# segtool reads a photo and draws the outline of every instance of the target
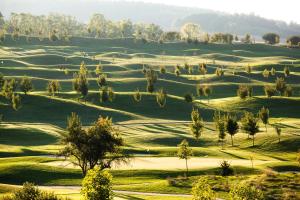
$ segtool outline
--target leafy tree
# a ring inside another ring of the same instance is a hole
[[[136,102],[140,102],[142,97],[142,95],[139,90],[140,89],[138,89],[134,92],[133,97]]]
[[[226,121],[225,123],[226,131],[231,137],[231,141],[233,147],[233,136],[238,133],[239,129],[238,121],[237,121],[236,117],[230,116],[232,115],[227,115],[225,119]]]
[[[219,77],[223,76],[224,74],[224,72],[222,68],[219,67],[215,70],[215,74]]]
[[[101,73],[102,75],[103,69],[103,68],[101,64],[102,63],[100,63],[96,65],[95,74],[99,76]]]
[[[233,170],[230,166],[230,163],[228,161],[224,160],[223,160],[220,165],[221,171],[221,176],[228,176],[233,175],[234,171]]]
[[[9,100],[11,100],[12,96],[14,91],[13,90],[12,85],[11,85],[9,80],[5,80],[3,85],[2,88],[2,92],[1,92],[4,97]]]
[[[256,118],[253,114],[249,112],[245,112],[243,118],[241,119],[242,125],[242,129],[248,134],[248,138],[250,134],[251,135],[253,140],[253,147],[254,145],[255,136],[259,131],[258,118]]]
[[[288,85],[285,90],[284,95],[287,97],[291,97],[293,94],[293,88],[289,85]]]
[[[162,109],[166,104],[167,94],[165,90],[161,89],[157,92],[156,97],[157,102]]]
[[[208,98],[208,104],[209,102],[210,96],[212,92],[212,91],[211,87],[210,87],[206,85],[203,90],[204,91],[204,95]]]
[[[262,72],[263,77],[268,78],[270,74],[270,71],[266,69],[264,69],[263,74]]]
[[[114,197],[112,189],[112,175],[107,171],[102,171],[100,168],[96,167],[94,169],[90,169],[87,173],[82,182],[82,186],[81,193],[83,195],[83,199],[86,200],[113,200]]]
[[[99,87],[103,87],[107,85],[106,77],[107,79],[106,75],[102,74],[100,75],[99,75],[97,79],[97,83]]]
[[[264,89],[265,95],[270,98],[271,97],[275,95],[276,93],[276,88],[274,86],[266,85],[265,84]]]
[[[73,87],[73,88],[76,92],[81,94],[84,98],[87,96],[88,92],[88,82],[87,77],[85,73],[74,73],[73,78],[73,83],[72,81]]]
[[[29,92],[33,90],[33,85],[31,79],[30,79],[27,77],[23,77],[20,82],[20,85],[19,86],[21,91],[24,92],[25,95]]]
[[[195,200],[215,200],[215,194],[208,182],[207,178],[201,177],[203,178],[201,178],[193,184],[192,191],[192,199]]]
[[[189,146],[189,144],[187,140],[185,138],[178,146],[178,150],[177,154],[180,160],[181,159],[185,159],[186,163],[186,174],[188,177],[188,162],[187,164],[188,158],[189,160],[192,155],[193,155],[192,150]]]
[[[112,124],[112,120],[109,118],[104,118],[100,116],[97,121],[93,123],[91,127],[86,130],[82,128],[82,125],[79,116],[74,113],[68,118],[67,127],[67,133],[62,136],[62,143],[66,146],[60,151],[60,155],[64,156],[71,159],[73,163],[81,168],[83,176],[85,176],[87,171],[94,168],[97,164],[101,170],[106,168],[110,168],[112,162],[119,162],[124,161],[125,157],[121,147],[124,145],[123,139],[121,137],[119,132]]]
[[[187,23],[183,25],[180,30],[182,38],[188,41],[190,40],[194,40],[198,38],[200,35],[200,26],[196,24],[191,23]]]
[[[203,64],[199,64],[199,71],[203,76],[204,78],[207,72],[207,67],[205,63],[201,63]]]
[[[202,133],[204,126],[202,118],[201,118],[198,110],[197,109],[193,109],[191,113],[192,124],[191,122],[190,127],[190,129],[193,136],[198,140],[200,137]]]
[[[280,127],[276,126],[274,126],[275,131],[278,137],[278,143],[280,143],[281,137],[281,131],[282,131]]]
[[[270,71],[272,76],[274,76],[276,74],[276,70],[272,67],[271,71]]]
[[[291,46],[295,46],[299,44],[300,40],[300,36],[292,36],[287,39],[287,43]]]
[[[180,69],[176,68],[178,69],[175,69],[175,74],[176,76],[180,76],[181,72],[180,73]]]
[[[242,43],[243,42],[246,44],[250,44],[251,42],[251,35],[250,34],[246,34],[245,36],[246,37],[242,39]]]
[[[277,78],[275,83],[276,87],[276,90],[281,94],[279,95],[283,96],[287,87],[286,84],[285,80],[282,78]]]
[[[12,103],[12,107],[15,111],[19,110],[19,109],[21,106],[21,97],[20,96],[13,93],[11,99]]]
[[[213,117],[216,129],[219,133],[218,138],[219,136],[219,140],[221,140],[222,146],[222,150],[224,147],[224,140],[226,136],[225,132],[226,130],[225,121],[225,117],[220,114],[220,112],[215,112]]]
[[[114,90],[110,87],[108,89],[108,98],[111,103],[115,98],[116,94],[115,96]]]
[[[148,69],[150,70],[146,70],[145,76],[147,81],[147,91],[151,93],[154,92],[154,85],[156,82],[158,78],[157,73],[152,69]]]
[[[60,84],[58,80],[50,80],[48,83],[46,88],[49,94],[51,94],[53,96],[60,91],[61,87],[60,88]]]
[[[265,125],[266,131],[267,133],[267,124],[269,124],[269,109],[264,107],[263,106],[259,112],[259,117],[260,119],[263,123]]]
[[[230,190],[230,200],[263,200],[264,198],[264,196],[261,190],[260,190],[254,186],[252,186],[248,184],[242,183],[240,183],[236,185]]]
[[[280,41],[280,36],[278,34],[274,33],[265,33],[267,34],[263,35],[263,37],[262,37],[265,42],[269,44],[278,44]]]
[[[247,97],[251,97],[252,95],[252,87],[250,86],[244,85],[240,85],[237,91],[237,95],[242,99],[246,99]]]
[[[285,77],[287,77],[291,74],[290,73],[289,67],[285,66],[287,67],[284,67],[284,71]]]
[[[196,86],[196,91],[198,96],[200,97],[205,95],[204,88],[205,87],[199,84]]]
[[[102,87],[104,88],[100,89],[100,102],[106,102],[110,99],[107,87]]]
[[[160,72],[161,74],[165,74],[166,73],[166,69],[165,66],[161,66],[160,68]]]

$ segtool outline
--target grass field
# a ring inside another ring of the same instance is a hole
[[[297,152],[300,146],[300,50],[262,44],[236,44],[232,45],[216,44],[204,44],[168,43],[163,44],[135,42],[131,39],[112,39],[74,38],[68,43],[58,41],[52,43],[34,38],[28,43],[22,36],[19,41],[6,40],[0,47],[0,71],[7,78],[15,78],[19,80],[23,75],[32,78],[35,90],[27,95],[20,93],[23,106],[15,112],[4,97],[0,97],[0,114],[3,114],[3,121],[0,125],[0,195],[9,194],[19,185],[26,181],[33,182],[63,196],[79,199],[79,189],[62,188],[58,189],[53,186],[80,186],[82,178],[80,170],[74,167],[64,166],[65,160],[55,156],[61,147],[60,138],[65,131],[67,117],[73,112],[77,112],[85,126],[89,126],[99,115],[112,117],[115,126],[119,128],[126,143],[126,150],[138,158],[127,166],[119,166],[112,169],[114,190],[142,192],[137,194],[117,193],[115,199],[165,199],[169,200],[191,199],[191,196],[172,196],[171,194],[190,194],[192,183],[201,176],[207,176],[219,198],[228,199],[228,190],[233,184],[243,181],[259,181],[263,186],[263,190],[270,199],[280,199],[286,191],[294,191],[299,195],[300,188],[299,175],[300,168],[296,160]],[[221,149],[213,121],[213,112],[218,111],[234,113],[240,117],[245,110],[256,113],[264,106],[270,109],[270,124],[266,133],[264,125],[260,122],[260,132],[256,135],[254,148],[251,139],[247,139],[247,135],[241,131],[234,137],[234,146],[231,146],[230,136],[226,137],[225,148]],[[284,80],[294,88],[293,97],[264,97],[263,85],[274,83],[276,77],[284,77],[283,68],[288,65],[292,74]],[[168,94],[166,106],[162,109],[157,104],[155,95],[146,92],[146,79],[142,73],[143,65],[149,66],[158,71],[158,80],[154,88],[164,88]],[[73,73],[79,70],[79,66],[82,61],[86,62],[89,73],[89,93],[85,101],[77,99],[81,96],[72,90]],[[114,102],[99,102],[99,88],[96,83],[95,68],[100,61],[103,66],[103,71],[107,76],[108,84],[117,93]],[[176,158],[177,146],[183,139],[187,139],[192,147],[194,155],[190,162],[191,167],[189,181],[182,181],[184,170],[184,161]],[[190,113],[193,107],[198,108],[205,122],[204,132],[198,141],[189,133]],[[225,178],[219,175],[219,164],[222,159],[231,161],[236,175]],[[243,100],[236,97],[236,91],[240,84],[250,84],[253,88],[253,97]],[[59,80],[62,87],[60,93],[54,97],[48,95],[45,90],[47,82],[52,79]],[[211,86],[213,92],[209,98],[196,96],[196,87],[198,83]],[[187,63],[193,66],[193,73],[189,74],[185,69],[181,69],[181,74],[177,77],[174,72],[174,66]],[[209,72],[204,76],[198,73],[198,63],[207,63]],[[138,103],[134,102],[132,95],[137,88],[142,92],[142,100]],[[266,78],[261,74],[265,68],[269,70],[273,67],[277,75]],[[280,144],[272,124],[282,127],[282,134]],[[185,93],[193,93],[195,97],[194,103],[187,103],[184,99]],[[223,67],[225,74],[221,77],[216,76],[214,72],[217,67]],[[160,66],[166,66],[167,74],[159,74]],[[250,64],[253,73],[247,74],[244,68]],[[176,184],[171,186],[168,182],[169,178],[176,179]],[[68,70],[67,74],[61,69],[62,65]],[[169,196],[160,196],[156,193],[169,194]],[[250,161],[250,157],[254,158],[254,167]],[[267,170],[273,170],[271,176]],[[150,196],[142,193],[154,193]]]

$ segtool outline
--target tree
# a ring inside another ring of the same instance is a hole
[[[11,85],[9,80],[5,80],[3,86],[2,85],[2,90],[1,92],[4,97],[9,100],[11,100],[12,96],[14,91],[13,90],[12,85]]]
[[[278,143],[280,143],[281,137],[281,131],[282,131],[280,127],[276,126],[274,126],[275,131],[278,137]]]
[[[285,66],[287,67],[284,67],[284,71],[285,77],[287,77],[291,74],[290,73],[289,67]]]
[[[21,106],[21,97],[19,95],[13,94],[12,95],[11,99],[12,103],[12,107],[15,111],[19,110],[19,109]]]
[[[3,86],[5,81],[4,76],[0,71],[0,90],[1,90]]]
[[[300,149],[298,152],[297,160],[299,164],[300,167]]]
[[[196,86],[196,88],[197,96],[202,97],[200,96],[204,96],[205,92],[204,91],[204,86],[203,86],[199,84]]]
[[[228,161],[224,160],[223,160],[220,165],[221,171],[221,176],[226,176],[233,175],[234,173],[233,169],[230,167],[230,163]]]
[[[208,99],[208,103],[209,103],[211,92],[212,94],[212,90],[211,87],[210,87],[206,85],[203,90],[204,90],[204,94]]]
[[[178,150],[177,154],[180,160],[181,159],[185,159],[186,163],[186,176],[188,176],[188,162],[187,164],[188,158],[189,160],[192,155],[193,155],[192,150],[189,146],[189,144],[187,140],[185,138],[178,146]]]
[[[108,98],[111,103],[115,98],[115,94],[114,91],[110,86],[108,89]]]
[[[112,124],[112,120],[107,117],[105,118],[100,116],[97,121],[92,124],[92,126],[85,130],[82,126],[79,116],[74,113],[72,113],[67,122],[67,133],[62,136],[62,143],[66,146],[60,151],[59,155],[65,156],[66,158],[70,158],[73,163],[81,168],[83,176],[85,176],[87,171],[94,168],[97,164],[101,170],[107,168],[111,167],[112,162],[118,162],[125,161],[126,157],[123,152],[122,147],[124,144],[123,140],[120,135],[119,131]]]
[[[246,34],[245,36],[246,37],[242,39],[242,43],[243,42],[246,44],[250,44],[251,42],[251,35],[250,34]]]
[[[31,79],[30,79],[27,77],[23,77],[20,82],[20,85],[19,86],[21,91],[24,92],[25,95],[29,92],[33,90],[33,85]]]
[[[287,39],[287,43],[291,46],[295,46],[299,44],[300,40],[300,36],[292,36]]]
[[[96,64],[95,74],[99,76],[101,73],[102,75],[103,69],[103,68],[100,62],[97,66]]]
[[[259,117],[261,121],[262,121],[265,126],[266,131],[267,133],[267,124],[269,124],[269,109],[264,107],[263,106],[259,112]]]
[[[252,136],[253,143],[253,147],[254,145],[255,136],[259,131],[258,118],[256,118],[253,114],[249,112],[245,112],[243,118],[241,120],[242,124],[242,128],[247,134]]]
[[[161,89],[157,92],[156,97],[157,102],[162,109],[166,104],[167,94],[165,90]]]
[[[216,129],[219,133],[218,138],[219,136],[219,140],[221,140],[222,146],[222,150],[224,147],[224,140],[226,136],[225,131],[226,131],[225,122],[225,117],[220,114],[220,112],[215,112],[213,117]]]
[[[152,69],[148,69],[150,70],[146,70],[145,76],[147,81],[147,91],[151,93],[154,92],[154,85],[156,82],[158,78],[157,73]]]
[[[103,87],[107,85],[106,77],[107,79],[106,75],[102,74],[100,75],[99,75],[97,79],[97,83],[99,87]]]
[[[272,67],[271,71],[271,75],[274,76],[276,74],[276,70]]]
[[[161,74],[165,74],[166,73],[166,69],[165,66],[160,66],[160,72]]]
[[[274,44],[278,44],[280,41],[280,36],[278,34],[274,33],[266,33],[266,34],[262,36],[264,37],[262,37],[265,42],[272,45]]]
[[[287,87],[285,82],[284,78],[279,78],[277,77],[275,84],[276,86],[276,90],[281,94],[279,95],[283,96]]]
[[[276,94],[276,88],[273,86],[269,85],[265,85],[264,88],[265,95],[270,98]]]
[[[58,80],[50,80],[47,85],[46,89],[50,95],[51,94],[53,96],[56,94],[54,93],[58,93],[60,90],[61,89],[60,84]]]
[[[87,96],[88,92],[88,81],[86,75],[87,74],[81,73],[74,73],[73,78],[73,83],[72,81],[73,87],[73,88],[76,92],[81,94],[84,98]]]
[[[182,38],[186,39],[188,41],[197,39],[200,35],[200,26],[196,24],[191,23],[187,23],[185,24],[181,27],[180,31]]]
[[[192,191],[193,200],[215,200],[215,194],[208,182],[207,178],[203,177],[201,178],[193,184]]]
[[[230,116],[232,115],[227,115],[225,119],[226,119],[225,125],[227,133],[231,136],[231,141],[233,147],[233,136],[238,133],[239,127],[238,122],[236,118],[237,117]]]
[[[252,186],[249,184],[242,183],[235,185],[230,191],[230,200],[263,200],[264,198],[264,196],[261,190],[260,190],[254,186]]]
[[[189,103],[193,102],[193,98],[194,98],[192,94],[188,93],[184,95],[184,100]]]
[[[287,85],[286,90],[285,88],[284,95],[287,97],[291,97],[293,94],[293,88],[289,85]]]
[[[114,197],[112,189],[112,175],[107,171],[102,171],[100,168],[96,167],[94,169],[90,169],[87,173],[82,182],[82,186],[81,193],[83,195],[83,199],[86,200],[113,200]]]
[[[266,69],[264,69],[264,71],[262,73],[263,77],[268,78],[270,74],[270,71]]]
[[[243,100],[247,98],[247,97],[251,97],[252,95],[252,87],[250,86],[244,85],[240,85],[237,91],[237,95],[241,98],[239,99],[243,99]]]
[[[141,93],[140,93],[139,89],[138,89],[134,92],[133,97],[136,102],[140,102],[142,97]]]
[[[109,100],[109,96],[107,87],[102,87],[104,88],[100,89],[100,102],[107,102]]]
[[[198,140],[200,137],[203,130],[203,126],[204,127],[202,118],[201,118],[198,110],[197,109],[193,109],[191,113],[192,124],[191,122],[190,126],[190,130],[193,136]]]
[[[245,69],[246,73],[251,74],[252,70],[252,67],[248,64]]]

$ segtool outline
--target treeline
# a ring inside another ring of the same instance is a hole
[[[179,31],[163,31],[161,27],[155,24],[135,23],[129,20],[112,21],[107,19],[101,14],[93,14],[88,23],[82,23],[76,20],[76,18],[72,16],[60,14],[53,14],[36,16],[31,14],[21,13],[20,14],[12,13],[9,19],[6,21],[0,12],[0,41],[4,42],[6,34],[9,34],[13,40],[17,40],[20,35],[26,36],[28,41],[29,41],[31,37],[37,37],[41,40],[48,37],[50,41],[62,40],[67,41],[73,36],[82,37],[107,38],[133,38],[141,40],[145,43],[151,41],[162,43],[164,42],[185,41],[189,43],[220,43],[231,44],[234,42],[240,42],[248,44],[255,43],[255,39],[249,34],[245,34],[245,36],[240,36],[229,33],[212,33],[210,34],[201,29],[200,25],[193,23],[187,23],[182,26]],[[262,36],[262,39],[269,44],[278,44],[280,41],[280,35],[275,33],[267,33]],[[287,38],[287,46],[300,46],[300,36],[295,35]]]

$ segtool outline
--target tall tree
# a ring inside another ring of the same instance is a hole
[[[262,38],[263,38],[263,39],[266,43],[274,45],[272,44],[278,44],[280,41],[280,36],[278,34],[274,33],[268,33],[264,34]]]
[[[31,79],[30,79],[27,77],[23,77],[20,82],[20,85],[19,86],[21,91],[24,92],[25,95],[29,92],[33,90],[33,85]]]
[[[16,111],[20,109],[21,105],[21,97],[17,94],[12,94],[11,100],[12,102],[12,108]]]
[[[190,130],[193,136],[198,140],[200,137],[202,133],[204,126],[202,118],[200,116],[198,109],[193,109],[191,113],[192,124],[191,122],[190,126]]]
[[[253,113],[247,112],[245,112],[243,118],[241,120],[242,124],[242,128],[247,134],[252,136],[253,143],[253,147],[254,145],[255,136],[259,131],[259,127],[258,123],[259,119],[254,116]]]
[[[282,131],[280,127],[276,126],[274,126],[275,131],[278,137],[278,143],[280,143],[281,137],[281,131]]]
[[[229,115],[226,116],[226,121],[225,125],[227,133],[231,136],[231,140],[232,146],[234,145],[233,142],[233,136],[238,133],[239,127],[238,122],[236,118],[236,117]]]
[[[86,130],[82,128],[82,125],[79,116],[74,113],[68,118],[67,127],[67,133],[63,135],[62,142],[65,146],[60,152],[60,154],[68,158],[73,158],[76,165],[80,167],[84,176],[86,175],[87,170],[92,169],[97,165],[98,165],[100,169],[110,168],[113,161],[124,161],[125,157],[122,148],[124,144],[123,140],[120,135],[119,131],[112,125],[112,120],[108,118],[104,118],[100,116],[97,121],[93,123],[91,127]]]
[[[157,102],[162,109],[166,104],[167,94],[165,90],[163,89],[161,89],[157,92],[156,97]]]
[[[267,124],[269,124],[269,109],[264,107],[263,106],[259,112],[259,117],[261,121],[262,121],[265,126],[266,131],[267,133]]]
[[[47,85],[46,88],[47,92],[53,96],[61,90],[60,84],[58,80],[50,80]]]
[[[213,117],[216,129],[217,130],[219,134],[218,135],[220,141],[221,139],[222,149],[224,149],[224,140],[226,136],[225,132],[226,130],[225,117],[223,114],[222,116],[220,112],[215,112]]]
[[[184,159],[186,163],[186,175],[188,178],[188,162],[187,162],[189,158],[193,155],[192,150],[189,146],[189,144],[187,140],[185,138],[178,146],[178,150],[177,154],[179,158],[180,159]]]

